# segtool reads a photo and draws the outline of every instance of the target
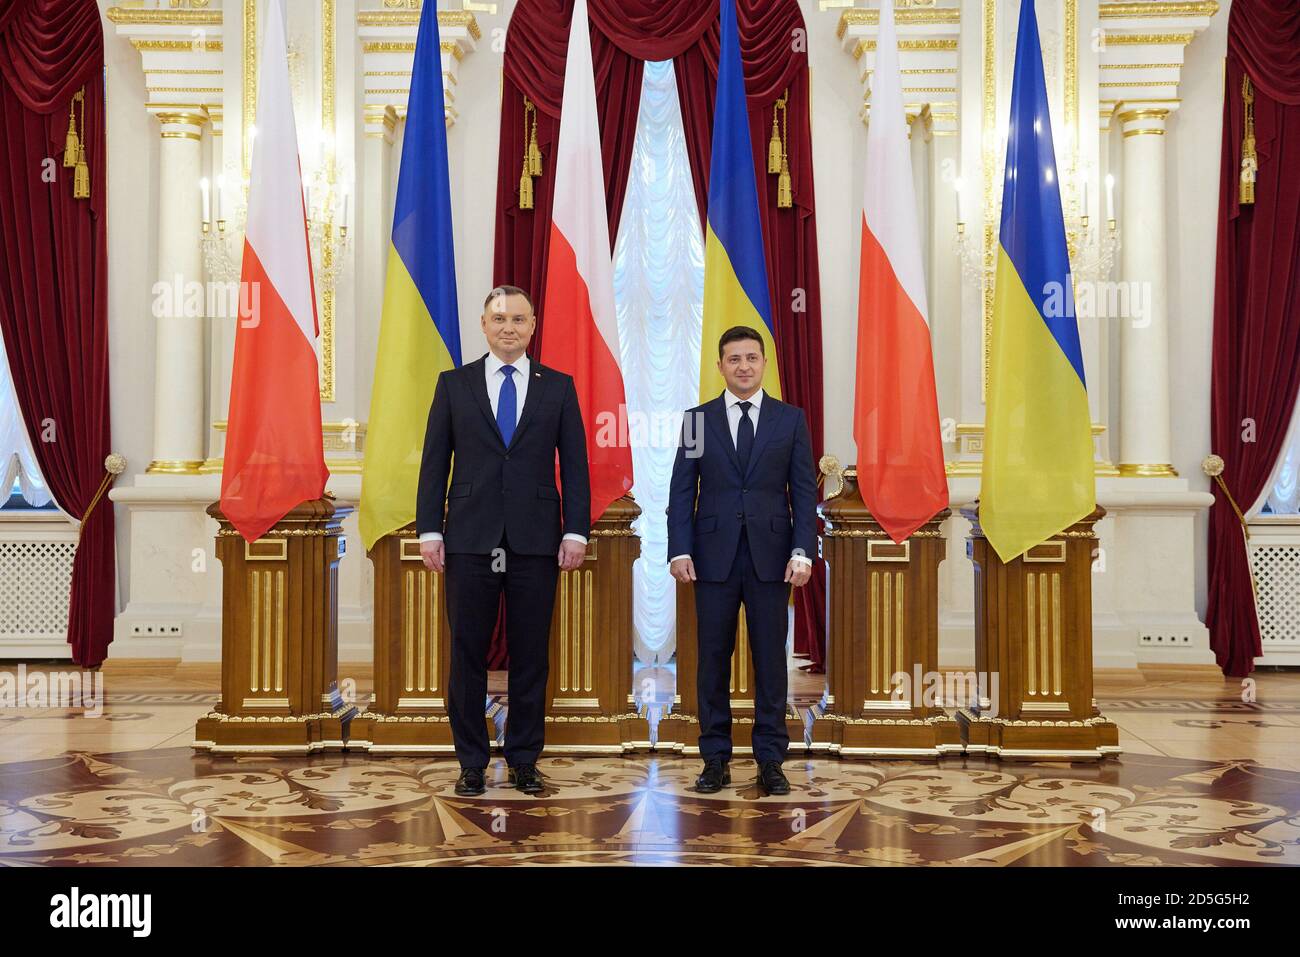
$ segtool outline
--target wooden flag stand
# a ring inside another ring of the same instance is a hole
[[[611,754],[650,749],[648,724],[632,696],[632,566],[641,548],[631,526],[641,510],[628,496],[613,503],[592,529],[583,567],[560,574],[550,628],[550,665],[547,692],[546,753]],[[452,635],[448,622],[443,575],[427,571],[422,563],[414,524],[380,539],[368,554],[374,566],[374,697],[369,708],[353,721],[347,747],[375,754],[419,753],[450,754],[455,750],[446,705]],[[485,715],[490,740],[495,741],[498,733],[493,720]]]
[[[823,460],[823,472],[841,487],[818,507],[826,525],[821,550],[828,565],[828,674],[830,690],[825,713],[816,717],[813,729],[814,748],[853,758],[918,758],[960,753],[963,749],[958,723],[943,710],[941,677],[938,668],[938,570],[946,551],[941,526],[950,514],[946,508],[901,543],[895,544],[872,516],[860,494],[855,466],[839,471],[837,462]],[[819,749],[819,742],[829,739],[829,745]]]
[[[655,750],[695,756],[699,755],[699,723],[697,697],[698,646],[696,613],[693,583],[676,583],[676,690],[670,711],[659,720]],[[743,603],[739,613],[735,647],[731,661],[730,690],[733,755],[752,755],[755,675],[751,656]],[[806,731],[803,719],[788,701],[786,719],[790,755],[798,755],[806,749]]]
[[[446,700],[450,661],[450,631],[447,615],[443,575],[424,568],[414,522],[378,540],[368,554],[374,573],[373,639],[374,655],[374,695],[368,708],[353,721],[347,747],[380,755],[405,753],[454,754]],[[486,718],[490,739],[496,739],[496,730]]]
[[[612,503],[591,529],[585,562],[577,569],[560,573],[549,638],[550,665],[546,695],[545,753],[613,754],[650,749],[650,734],[644,707],[638,707],[633,691],[633,565],[640,554],[640,541],[631,526],[642,511],[629,495]]]
[[[1095,525],[1106,513],[1100,506],[1084,519],[1008,563],[1001,561],[981,530],[977,506],[961,511],[972,525],[967,547],[975,566],[975,644],[978,698],[956,713],[967,752],[983,752],[1008,760],[1096,760],[1119,752],[1117,725],[1101,716],[1093,694],[1091,572],[1097,540]]]
[[[206,511],[219,522],[215,551],[223,567],[222,642],[222,699],[215,710],[197,720],[194,749],[216,753],[274,752],[303,755],[343,747],[355,708],[340,695],[337,680],[338,563],[346,547],[340,525],[353,509],[326,498],[301,503],[256,542],[245,542],[214,502]]]

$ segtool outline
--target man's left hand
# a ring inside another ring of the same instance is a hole
[[[811,565],[805,562],[797,562],[792,559],[787,564],[784,581],[791,584],[796,587],[802,587],[810,580],[811,574]]]
[[[562,540],[558,556],[558,563],[561,570],[570,571],[579,567],[585,559],[586,551],[586,545],[570,539]]]

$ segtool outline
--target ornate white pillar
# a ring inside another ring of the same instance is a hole
[[[362,167],[364,175],[357,179],[359,236],[357,274],[361,287],[358,291],[358,340],[364,370],[374,369],[386,276],[386,264],[390,241],[394,197],[393,150],[398,120],[393,106],[370,107],[364,109],[365,140],[363,144]],[[363,402],[359,407],[363,412],[369,408],[369,388],[364,388]]]
[[[208,118],[205,110],[156,112],[161,128],[158,246],[159,250],[158,283],[154,304],[156,323],[153,460],[146,471],[152,473],[195,474],[204,461],[204,298],[201,292],[202,264],[198,227],[204,214],[200,181],[202,177],[202,129]]]
[[[1121,123],[1123,139],[1123,210],[1122,279],[1129,284],[1131,303],[1143,306],[1121,320],[1120,474],[1131,476],[1174,476],[1171,435],[1167,309],[1165,149],[1165,123],[1173,103],[1160,106],[1125,102],[1114,117]]]

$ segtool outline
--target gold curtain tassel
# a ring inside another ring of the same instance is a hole
[[[64,168],[73,168],[76,164],[80,146],[80,139],[76,128],[75,109],[75,98],[70,102],[69,113],[69,124],[66,136],[63,163]]]
[[[83,145],[79,150],[74,179],[74,199],[88,199],[90,195],[90,174]]]
[[[532,210],[534,207],[534,195],[532,179],[526,168],[521,176],[520,185],[520,191],[519,208],[525,210]]]
[[[539,177],[543,175],[542,156],[540,149],[537,142],[536,131],[536,126],[534,122],[533,132],[529,144],[529,171],[532,176]]]
[[[769,143],[768,174],[776,174],[781,173],[783,149],[779,131],[778,118],[779,106],[773,111],[772,135]]]
[[[792,180],[787,158],[783,157],[778,184],[778,208],[787,209],[793,207],[792,186]]]
[[[1241,204],[1253,204],[1255,200],[1255,184],[1258,167],[1253,110],[1254,96],[1251,82],[1248,76],[1243,76],[1242,95],[1245,112],[1245,121],[1241,160],[1240,189],[1239,200]]]
[[[525,145],[523,157],[523,175],[535,177],[542,175],[542,157],[537,140],[536,106],[525,96],[524,101],[524,123]]]

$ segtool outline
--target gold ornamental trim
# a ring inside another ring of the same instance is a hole
[[[169,9],[164,10],[148,9],[129,9],[121,7],[112,7],[104,13],[108,20],[118,25],[148,25],[177,26],[222,25],[222,11]]]
[[[1141,119],[1157,119],[1162,121],[1166,119],[1171,111],[1166,108],[1141,108],[1120,112],[1113,115],[1122,122],[1128,122]]]
[[[957,51],[957,39],[898,39],[898,47],[901,52],[930,52]],[[874,52],[877,47],[877,41],[873,39],[864,39],[859,41],[854,50],[853,57],[860,60],[864,52]]]
[[[422,12],[418,10],[370,10],[357,12],[356,21],[359,26],[387,28],[396,27],[418,27]],[[465,28],[472,39],[478,42],[482,37],[481,30],[472,11],[464,10],[438,11],[439,26],[450,28],[458,27]]]
[[[1128,477],[1157,477],[1161,478],[1172,477],[1178,477],[1178,473],[1171,464],[1142,464],[1120,463],[1117,467],[1119,476]]]
[[[276,538],[282,536],[315,537],[343,536],[340,526],[330,528],[310,529],[285,529],[273,528],[267,532],[265,538]],[[241,533],[234,529],[219,529],[216,537],[243,537]]]
[[[244,178],[248,178],[251,171],[251,159],[252,145],[249,133],[255,124],[257,101],[257,69],[258,65],[257,38],[257,0],[244,0],[243,6],[242,63],[242,158]]]
[[[1176,33],[1154,34],[1107,34],[1105,43],[1109,46],[1148,45],[1172,45],[1187,46],[1194,38],[1195,34],[1191,32],[1180,32]]]
[[[201,460],[153,460],[146,469],[146,474],[163,474],[186,475],[199,474],[199,470],[205,463]]]
[[[882,529],[836,528],[827,528],[822,534],[827,537],[863,538],[880,539],[889,539],[889,534]],[[908,538],[944,538],[941,531],[918,530],[912,533]]]
[[[931,7],[929,8],[910,8],[896,9],[894,15],[896,24],[960,24],[960,9],[955,7]],[[842,12],[837,29],[837,38],[842,40],[850,26],[875,26],[879,24],[879,9],[849,7]]]
[[[131,45],[139,52],[223,52],[224,45],[222,40],[167,40],[136,38],[130,38]],[[163,72],[180,72],[178,71],[159,71]]]
[[[367,41],[362,44],[363,53],[413,53],[415,46],[414,42],[406,41]]]
[[[1182,2],[1120,2],[1099,4],[1099,15],[1100,19],[1133,18],[1143,19],[1200,16],[1212,17],[1219,11],[1219,4],[1214,0],[1182,0]]]

